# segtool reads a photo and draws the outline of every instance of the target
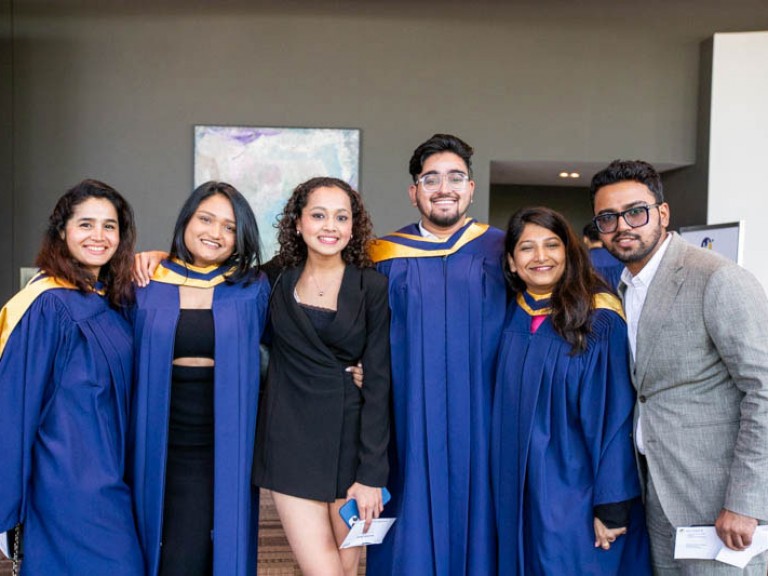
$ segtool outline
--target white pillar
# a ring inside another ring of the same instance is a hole
[[[713,47],[709,170],[708,225],[741,220],[745,221],[743,265],[757,276],[768,292],[768,32],[751,32],[747,33],[715,33]]]

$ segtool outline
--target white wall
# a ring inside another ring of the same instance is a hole
[[[708,224],[745,220],[744,266],[756,275],[768,291],[768,243],[765,238],[765,232],[768,227],[768,32],[715,34],[713,52],[709,175]]]

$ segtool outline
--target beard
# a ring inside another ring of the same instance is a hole
[[[661,242],[662,236],[662,230],[661,226],[657,226],[651,235],[647,240],[643,240],[641,236],[628,231],[617,233],[613,236],[609,242],[604,242],[604,247],[615,257],[621,262],[625,264],[630,264],[642,261],[650,256]],[[638,245],[632,249],[623,248],[617,244],[622,237],[634,239],[638,241]]]
[[[423,218],[439,228],[448,228],[454,225],[464,218],[468,209],[468,204],[463,213],[460,209],[460,200],[457,196],[445,194],[440,196],[435,196],[426,201],[418,197],[416,201],[417,207]],[[456,209],[452,212],[437,212],[432,204],[432,200],[438,200],[442,198],[450,198],[456,201]]]

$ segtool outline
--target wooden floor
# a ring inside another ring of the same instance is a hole
[[[258,547],[258,576],[300,576],[301,572],[295,562],[281,527],[279,519],[270,495],[265,491],[261,491]],[[363,555],[358,575],[365,575],[365,555]]]
[[[267,492],[262,491],[260,505],[260,520],[258,542],[259,549],[258,554],[258,576],[300,576],[301,572],[295,562],[283,532],[272,500]],[[0,576],[10,576],[11,572],[10,561],[0,561]],[[365,559],[363,558],[358,575],[365,575]]]

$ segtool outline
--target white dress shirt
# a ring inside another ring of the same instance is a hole
[[[625,286],[623,301],[627,325],[629,342],[633,363],[636,358],[636,345],[639,320],[644,306],[648,291],[670,242],[671,235],[668,234],[660,247],[653,256],[638,274],[633,276],[626,267],[622,272],[621,279]],[[642,431],[642,403],[640,409],[635,432],[635,441],[638,450],[641,454],[645,454]]]
[[[435,235],[427,230],[423,227],[422,220],[419,220],[418,224],[418,228],[421,236],[425,238],[437,240],[439,240],[439,238]]]

